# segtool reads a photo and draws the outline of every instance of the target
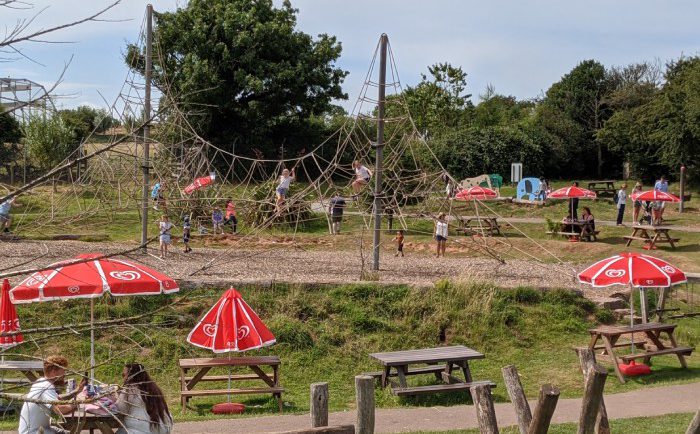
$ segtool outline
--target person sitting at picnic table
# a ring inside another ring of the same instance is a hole
[[[15,196],[5,201],[0,204],[0,228],[2,228],[2,232],[6,233],[8,232],[12,221],[12,217],[10,216],[10,212],[12,207],[15,203]]]
[[[137,363],[127,363],[124,368],[122,374],[124,384],[119,393],[116,400],[117,413],[122,423],[121,427],[117,430],[116,434],[168,434],[172,431],[173,421],[163,394],[158,385],[154,382],[141,364]]]
[[[50,404],[51,401],[66,400],[74,397],[87,385],[84,377],[76,389],[60,396],[56,388],[65,385],[65,371],[69,366],[65,357],[54,355],[45,359],[43,363],[44,376],[34,382],[26,398],[36,402],[25,401],[21,410],[18,430],[19,434],[36,434],[41,432],[48,434],[64,431],[58,428],[52,427],[50,418],[52,414],[69,414],[78,408],[73,404]]]
[[[665,201],[656,201],[654,209],[655,211],[654,224],[661,224],[663,221],[663,216],[665,208]],[[665,177],[666,176],[661,176],[659,180],[657,180],[654,186],[654,190],[660,191],[668,194],[668,182]]]
[[[435,225],[435,237],[437,242],[436,253],[436,257],[440,257],[441,253],[444,258],[446,247],[446,243],[448,235],[448,222],[447,224],[445,213],[440,213],[437,218]]]
[[[633,225],[639,224],[639,215],[643,205],[641,200],[634,200],[633,205]],[[641,194],[643,191],[643,187],[641,183],[637,182],[634,187],[632,191],[632,195]]]
[[[372,171],[365,166],[361,164],[357,159],[351,164],[355,172],[356,178],[352,183],[352,187],[354,196],[357,196],[361,190],[363,186],[368,185],[372,175]]]
[[[234,235],[237,231],[237,215],[235,205],[232,199],[229,198],[226,203],[226,210],[225,219],[223,225],[225,226],[230,224],[232,227]]]

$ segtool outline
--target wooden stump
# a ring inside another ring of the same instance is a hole
[[[497,434],[499,433],[495,411],[491,394],[491,387],[488,385],[477,385],[470,388],[476,410],[478,422],[481,434]]]
[[[507,390],[515,411],[518,423],[519,430],[521,434],[527,434],[532,421],[532,415],[531,410],[523,389],[516,367],[512,364],[502,368],[502,373]]]
[[[559,389],[549,384],[544,384],[540,389],[539,399],[532,422],[529,426],[528,434],[547,434],[551,421],[554,412],[557,404],[560,393]]]
[[[321,383],[313,383],[310,387],[310,404],[311,426],[314,427],[324,427],[328,425],[328,401],[329,397],[328,388],[328,383],[323,382]]]
[[[584,347],[576,349],[579,359],[581,370],[584,376],[584,384],[586,380],[586,375],[592,367],[596,365],[595,353],[592,349]],[[606,408],[603,397],[601,397],[601,402],[596,424],[596,434],[611,434]]]
[[[698,409],[686,432],[686,434],[700,434],[700,409]]]
[[[606,379],[608,374],[606,369],[597,364],[588,370],[583,397],[578,429],[578,434],[594,434],[597,418],[602,400],[603,392]]]
[[[370,376],[364,376],[360,375],[355,377],[357,416],[357,422],[355,432],[357,434],[374,434],[375,418],[374,378]]]

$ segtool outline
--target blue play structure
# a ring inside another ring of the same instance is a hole
[[[517,185],[516,191],[516,195],[517,199],[531,200],[532,201],[537,200],[537,194],[540,189],[540,181],[538,178],[530,177],[521,179]]]

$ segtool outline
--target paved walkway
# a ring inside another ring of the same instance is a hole
[[[609,417],[614,419],[697,411],[700,406],[700,383],[659,387],[649,387],[635,391],[604,396]],[[478,427],[475,410],[471,404],[447,407],[411,407],[391,409],[378,409],[376,415],[376,433],[403,433],[423,431],[442,431],[472,428]],[[201,422],[185,422],[176,424],[173,432],[185,434],[212,433],[243,433],[252,434],[273,433],[310,427],[309,415],[282,415],[254,418],[224,419]],[[578,422],[581,399],[559,399],[552,423]],[[511,403],[502,403],[495,406],[500,428],[517,423]],[[354,411],[330,413],[330,424],[354,424],[356,416]],[[537,402],[531,398],[531,407]]]

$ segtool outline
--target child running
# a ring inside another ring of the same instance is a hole
[[[291,182],[295,180],[295,173],[293,168],[290,173],[289,169],[284,169],[279,179],[279,183],[276,189],[276,213],[278,216],[281,212],[281,205],[285,202],[287,195]]]
[[[440,257],[441,253],[444,258],[446,247],[446,243],[448,235],[448,222],[447,224],[445,213],[440,213],[435,223],[435,236],[437,243],[436,253],[436,257]]]
[[[399,253],[403,258],[404,256],[403,248],[404,244],[404,235],[403,230],[399,230],[396,232],[396,236],[391,240],[397,242],[397,250],[395,254],[395,258],[399,256]]]
[[[171,236],[170,231],[174,225],[169,221],[168,216],[163,214],[159,223],[159,229],[160,233],[159,237],[160,245],[160,258],[165,259],[168,253],[168,247],[171,243]]]
[[[189,246],[191,231],[190,217],[185,215],[184,219],[183,228],[183,242],[185,246],[185,248],[184,252],[187,253],[191,252],[192,250]]]
[[[215,236],[219,230],[221,234],[224,234],[223,226],[224,218],[223,214],[218,207],[213,209],[212,216],[213,229],[213,233]]]

